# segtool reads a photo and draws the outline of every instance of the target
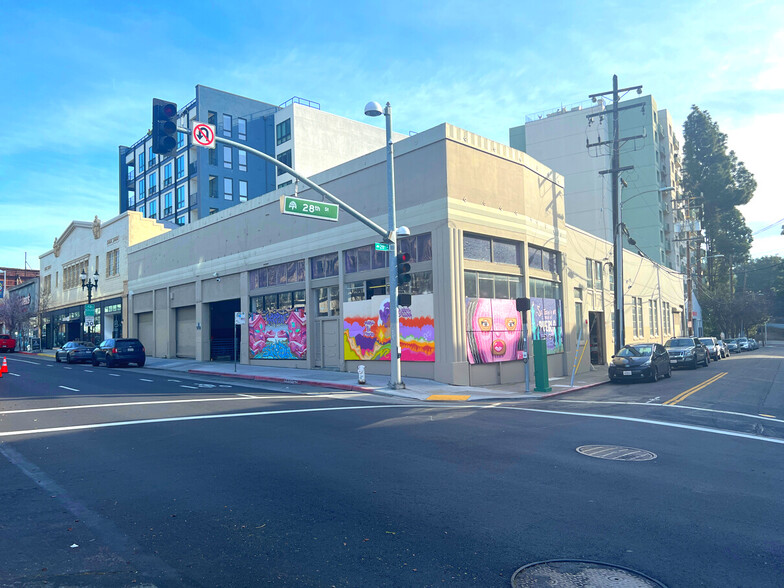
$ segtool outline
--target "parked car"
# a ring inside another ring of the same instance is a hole
[[[724,340],[718,339],[717,343],[720,349],[720,354],[721,358],[728,358],[730,354],[730,351],[727,344]]]
[[[741,353],[741,350],[739,345],[737,339],[728,339],[726,342],[729,350],[731,353],[735,353],[737,354]]]
[[[97,366],[101,363],[105,363],[110,368],[131,363],[135,363],[140,367],[145,366],[146,356],[144,347],[138,339],[132,338],[120,338],[116,339],[107,339],[101,342],[101,344],[92,351],[92,365]]]
[[[720,348],[717,339],[713,337],[702,337],[698,339],[705,345],[708,350],[710,357],[713,361],[717,361],[721,359],[720,352]]]
[[[659,343],[628,344],[620,349],[616,355],[612,356],[612,360],[608,368],[609,379],[613,382],[626,380],[633,381],[648,381],[655,382],[661,377],[671,378],[671,367],[670,360],[667,350]]]
[[[66,343],[63,347],[55,351],[55,362],[65,361],[67,363],[90,362],[92,357],[92,352],[95,347],[92,343],[83,341],[71,341]]]
[[[665,343],[665,347],[668,351],[670,363],[672,367],[690,367],[695,370],[699,364],[708,367],[710,360],[710,355],[706,347],[698,338],[688,337],[673,337]]]
[[[759,348],[759,343],[755,340],[757,339],[749,338],[750,348],[753,350],[755,350]]]
[[[16,341],[11,335],[7,334],[2,334],[0,337],[0,350],[4,352],[13,352],[16,347]]]
[[[751,349],[749,342],[749,341],[746,337],[742,337],[737,339],[738,344],[741,351],[750,351]]]

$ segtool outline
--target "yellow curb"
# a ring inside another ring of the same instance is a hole
[[[432,401],[467,401],[470,397],[470,395],[443,395],[435,394],[430,396],[425,400]]]

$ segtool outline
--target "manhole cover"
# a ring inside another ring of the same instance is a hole
[[[555,560],[546,562],[541,562],[521,567],[513,574],[511,584],[513,588],[538,588],[542,587],[577,588],[652,588],[664,588],[663,584],[644,575],[629,569],[596,562],[565,560]]]
[[[655,459],[657,456],[652,452],[646,450],[619,446],[601,445],[587,445],[576,448],[578,452],[587,456],[603,459],[623,461],[646,461]]]

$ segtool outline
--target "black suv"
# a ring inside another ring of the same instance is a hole
[[[684,367],[688,366],[695,370],[698,365],[708,366],[710,362],[710,353],[705,345],[701,342],[699,338],[689,337],[674,337],[665,342],[665,348],[667,349],[672,367]]]
[[[139,367],[143,367],[146,359],[145,350],[142,344],[138,339],[130,338],[119,338],[117,339],[106,339],[96,348],[92,351],[92,365],[97,366],[103,362],[110,368],[131,363],[136,363]]]

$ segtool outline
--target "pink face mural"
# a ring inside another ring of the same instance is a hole
[[[466,299],[468,329],[467,327],[468,356],[469,362],[473,364],[482,363],[489,363],[522,359],[522,338],[520,313],[516,309],[515,300],[487,299]]]

